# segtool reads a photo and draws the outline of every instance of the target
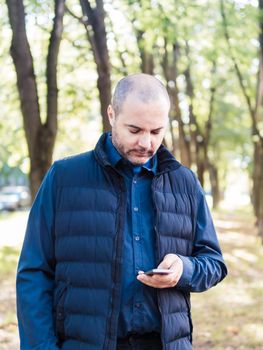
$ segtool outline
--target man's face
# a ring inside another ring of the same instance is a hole
[[[112,142],[122,156],[133,164],[138,165],[145,164],[157,151],[163,139],[168,121],[169,106],[167,101],[161,97],[157,100],[146,103],[143,102],[134,95],[129,95],[124,102],[121,111],[118,116],[116,116],[111,106],[108,107],[108,114],[111,126],[112,126]]]

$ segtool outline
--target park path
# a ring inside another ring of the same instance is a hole
[[[5,273],[3,278],[0,277],[0,350],[19,350],[19,344],[16,315],[16,306],[15,299],[16,301],[15,286],[15,274],[18,255],[22,246],[28,215],[28,211],[22,211],[11,214],[6,214],[1,213],[0,222],[0,266],[1,270],[5,270],[5,266],[9,270]]]
[[[5,218],[3,212],[2,215],[2,219],[0,215],[0,248],[6,246],[10,246],[20,248],[22,245],[23,240],[28,216],[28,211],[22,211],[15,213],[11,214],[7,214]]]

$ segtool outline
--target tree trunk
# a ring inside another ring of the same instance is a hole
[[[37,137],[34,146],[34,154],[31,160],[29,179],[30,179],[31,189],[32,198],[34,198],[43,179],[52,162],[52,158],[54,147],[55,137],[55,133],[51,129],[46,126],[48,125],[43,125],[39,128]]]
[[[17,78],[17,84],[21,107],[26,138],[30,159],[34,154],[34,147],[38,131],[41,125],[40,112],[38,97],[37,87],[33,64],[33,59],[31,53],[26,33],[25,22],[25,14],[22,0],[7,0],[9,19],[12,31],[12,39],[10,51],[15,67]]]
[[[143,73],[153,75],[154,73],[154,59],[153,54],[149,52],[145,49],[146,45],[144,37],[143,38],[144,32],[142,31],[138,31],[140,30],[136,31],[136,35],[137,39],[138,47],[140,53],[141,63],[141,70]]]
[[[80,0],[81,5],[83,14],[83,20],[91,46],[97,67],[97,75],[98,73],[97,85],[99,93],[99,97],[101,109],[101,113],[103,124],[103,131],[107,131],[111,129],[107,114],[107,108],[111,101],[111,68],[109,54],[107,45],[107,41],[105,23],[105,13],[102,0],[96,0],[96,7],[92,8],[89,0]]]
[[[52,157],[57,131],[57,99],[58,95],[57,82],[57,59],[63,28],[64,4],[64,0],[55,0],[55,15],[49,45],[47,61],[47,71],[46,75],[47,81],[47,115],[46,122],[42,124],[40,116],[40,111],[36,79],[34,71],[33,59],[31,53],[27,37],[25,23],[25,14],[23,0],[6,0],[8,9],[8,13],[12,32],[11,55],[13,59],[16,71],[17,79],[17,84],[20,100],[24,127],[30,160],[30,172],[29,177],[32,200],[33,200],[47,170],[50,166],[52,161]]]
[[[186,92],[189,97],[189,108],[190,130],[192,150],[192,161],[196,162],[197,170],[197,176],[203,188],[204,186],[204,179],[205,171],[209,168],[208,147],[209,145],[212,126],[212,120],[214,104],[214,98],[216,89],[215,86],[211,86],[210,91],[210,98],[208,119],[202,132],[202,130],[193,109],[194,95],[194,89],[193,82],[191,74],[191,69],[190,50],[187,40],[186,42],[186,56],[188,60],[188,65],[184,73],[186,82]],[[213,59],[212,63],[211,76],[215,75],[216,69],[216,63]]]
[[[171,101],[170,122],[172,126],[173,120],[176,120],[178,124],[179,138],[179,142],[180,160],[185,166],[190,167],[191,165],[190,144],[190,140],[188,140],[185,130],[185,126],[183,121],[179,104],[178,91],[177,80],[176,82],[177,74],[177,66],[179,51],[179,47],[177,43],[173,43],[171,52],[168,51],[167,41],[164,37],[164,53],[162,63],[162,67],[163,71],[167,84],[167,90]],[[171,127],[173,147],[175,147],[176,143],[175,137],[173,131]],[[173,149],[173,153],[175,153],[175,149]]]
[[[197,175],[199,180],[202,187],[204,187],[204,177],[206,169],[205,159],[203,154],[203,147],[199,145],[198,144],[197,157]]]
[[[220,201],[220,192],[219,181],[218,170],[213,164],[209,163],[209,172],[211,187],[211,192],[213,200],[213,207],[215,210],[218,206]]]
[[[201,132],[196,116],[193,109],[194,91],[191,75],[190,66],[190,62],[187,68],[184,73],[186,81],[186,92],[189,97],[189,112],[190,126],[191,146],[192,162],[194,161],[197,167],[197,172],[198,178],[202,186],[204,186],[204,173],[206,169],[205,161],[204,146],[204,137]],[[189,50],[187,44],[187,56],[189,60]]]

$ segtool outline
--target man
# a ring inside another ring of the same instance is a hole
[[[165,88],[155,77],[144,74],[136,74],[124,78],[117,84],[112,103],[107,109],[112,132],[103,134],[93,151],[55,162],[44,179],[31,210],[25,239],[19,263],[17,279],[17,305],[21,346],[22,350],[111,350],[119,349],[152,350],[191,350],[192,328],[190,305],[190,292],[200,292],[208,289],[223,279],[227,273],[203,191],[193,173],[178,162],[161,143],[168,123],[169,99]],[[165,275],[143,273],[155,267],[169,269]]]

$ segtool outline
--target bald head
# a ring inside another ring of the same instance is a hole
[[[117,85],[114,92],[112,102],[112,106],[116,116],[121,112],[124,101],[126,100],[128,96],[132,95],[142,102],[149,103],[153,101],[165,99],[170,108],[170,100],[166,89],[164,85],[158,79],[151,75],[140,73],[127,76],[120,80]]]

